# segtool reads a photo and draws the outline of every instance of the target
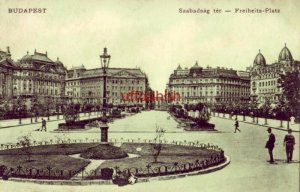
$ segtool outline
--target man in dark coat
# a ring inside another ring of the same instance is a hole
[[[239,123],[237,119],[238,118],[235,118],[235,122],[234,127],[235,125],[235,129],[234,133],[236,133],[237,129],[240,133],[242,131],[237,127],[239,127]]]
[[[292,160],[293,152],[295,143],[295,139],[293,135],[292,134],[292,130],[290,129],[289,128],[288,133],[289,134],[285,135],[284,141],[284,145],[286,149],[287,163],[291,162]]]
[[[46,133],[46,121],[46,120],[42,118],[42,126],[40,131],[41,131],[45,130]]]
[[[274,164],[273,153],[274,145],[276,140],[275,136],[272,132],[272,130],[273,129],[269,128],[267,130],[269,134],[269,138],[267,142],[266,143],[265,148],[267,148],[269,153],[270,159],[268,162],[272,164],[273,162]]]

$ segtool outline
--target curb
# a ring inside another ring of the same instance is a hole
[[[32,125],[37,124],[41,124],[41,121],[39,122],[25,123],[12,125],[8,126],[0,126],[0,129],[7,128],[17,127],[22,126]],[[50,120],[47,120],[47,122],[51,122],[65,120],[62,118],[58,119]],[[50,116],[53,117],[57,117],[55,116]]]
[[[14,178],[10,178],[7,180],[11,181],[40,184],[53,185],[70,185],[74,186],[83,185],[93,185],[97,184],[98,185],[114,185],[111,180],[46,180],[30,179]],[[172,179],[183,178],[188,176],[192,176],[214,172],[222,169],[228,165],[230,164],[230,157],[226,155],[225,156],[226,161],[221,164],[211,167],[208,168],[203,170],[191,172],[180,174],[174,175],[162,176],[143,178],[138,178],[137,183],[151,182],[156,181],[170,180]]]
[[[8,128],[17,127],[31,125],[37,124],[41,124],[41,122],[34,122],[32,123],[18,124],[7,126],[0,126],[0,129]],[[48,120],[47,121],[47,122],[51,122],[64,120],[63,117],[62,119]],[[134,113],[127,116],[128,117],[132,116],[138,113]],[[119,118],[115,119],[118,120],[118,119]],[[51,116],[54,117],[56,116]],[[85,117],[87,116],[82,116]],[[125,116],[124,118],[126,118]]]
[[[254,123],[246,121],[238,121],[240,122],[248,124],[256,125],[258,126],[265,127],[269,128],[270,127],[273,129],[275,129],[283,131],[287,131],[287,128],[274,127],[266,125]],[[224,119],[235,121],[233,119],[229,119],[224,117],[212,116],[214,117]],[[293,130],[293,132],[299,132],[300,134],[300,131],[296,130]]]
[[[41,122],[32,122],[34,123],[30,123],[22,124],[24,123],[20,124],[7,126],[0,126],[0,129],[8,128],[17,127],[31,125],[37,124],[41,124]],[[50,122],[64,120],[62,119],[57,119],[53,120],[47,120],[47,122]]]

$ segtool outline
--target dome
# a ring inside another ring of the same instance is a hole
[[[264,57],[261,53],[259,49],[259,52],[256,56],[253,63],[255,65],[265,66],[266,65],[266,61]]]
[[[180,63],[177,68],[177,70],[182,70],[182,69],[180,65]]]
[[[196,63],[193,67],[190,68],[193,69],[197,69],[202,67],[199,67],[197,60]]]
[[[63,64],[59,59],[59,57],[57,57],[57,61],[54,62],[58,65],[63,65]]]
[[[281,51],[279,55],[278,60],[279,61],[285,60],[292,61],[293,59],[292,55],[290,51],[286,46],[286,43],[285,46]]]
[[[201,74],[202,72],[202,67],[199,66],[197,60],[196,63],[193,67],[190,68],[190,74]]]
[[[32,55],[29,55],[29,53],[27,50],[27,55],[23,56],[20,61],[22,62],[20,63],[27,63],[25,62],[30,63],[32,60]]]

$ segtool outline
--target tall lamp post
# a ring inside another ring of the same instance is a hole
[[[107,54],[107,48],[104,48],[103,54],[101,56],[100,54],[101,67],[103,71],[103,98],[102,107],[103,111],[102,122],[100,125],[101,133],[101,143],[105,144],[108,143],[108,128],[109,128],[107,124],[106,110],[107,106],[106,95],[106,85],[107,71],[109,64],[111,56]]]

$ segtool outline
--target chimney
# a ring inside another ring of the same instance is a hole
[[[47,57],[47,50],[45,54],[46,54]]]
[[[7,46],[7,53],[10,53],[10,48],[11,47]]]

